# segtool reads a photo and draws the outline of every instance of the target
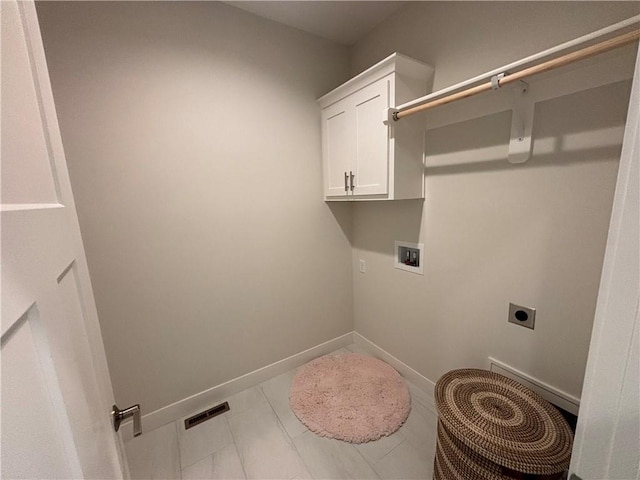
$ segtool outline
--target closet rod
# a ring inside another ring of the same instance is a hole
[[[640,30],[635,30],[630,32],[556,58],[538,64],[511,74],[495,75],[487,82],[417,106],[404,109],[397,111],[392,114],[394,121],[405,117],[478,94],[485,91],[497,89],[501,86],[524,79],[532,75],[541,73],[621,47],[640,39]]]
[[[612,35],[622,31],[629,31],[630,28],[640,24],[640,14],[603,28],[554,46],[550,48],[511,63],[476,76],[451,86],[439,90],[408,102],[396,106],[395,111],[403,111],[458,91],[485,81],[498,74],[516,70],[527,67],[564,53],[570,50]]]

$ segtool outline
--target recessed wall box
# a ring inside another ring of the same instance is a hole
[[[423,275],[424,251],[424,244],[420,243],[413,243],[400,241],[396,241],[395,244],[394,256],[395,268],[418,274]]]

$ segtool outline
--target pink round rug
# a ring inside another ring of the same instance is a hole
[[[407,384],[397,371],[383,361],[364,355],[351,353],[320,357],[299,368],[293,380],[290,395],[290,406],[301,422],[318,435],[355,443],[368,442],[393,433],[400,428],[409,415],[411,404]]]

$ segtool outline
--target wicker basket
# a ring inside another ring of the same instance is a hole
[[[472,369],[453,370],[441,377],[436,384],[436,405],[439,415],[437,444],[434,471],[434,480],[458,480],[560,479],[569,465],[573,436],[571,429],[558,410],[534,392],[509,378],[489,371]]]

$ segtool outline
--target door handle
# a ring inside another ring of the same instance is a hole
[[[347,192],[349,191],[348,186],[348,176],[346,170],[344,173],[344,188],[345,192]]]
[[[111,414],[112,416],[114,428],[117,433],[122,422],[122,421],[128,418],[133,417],[134,438],[142,434],[141,415],[140,404],[135,405],[122,410],[121,410],[115,405],[113,405]]]
[[[350,189],[353,193],[354,187],[354,180],[355,176],[351,170],[350,173]]]

